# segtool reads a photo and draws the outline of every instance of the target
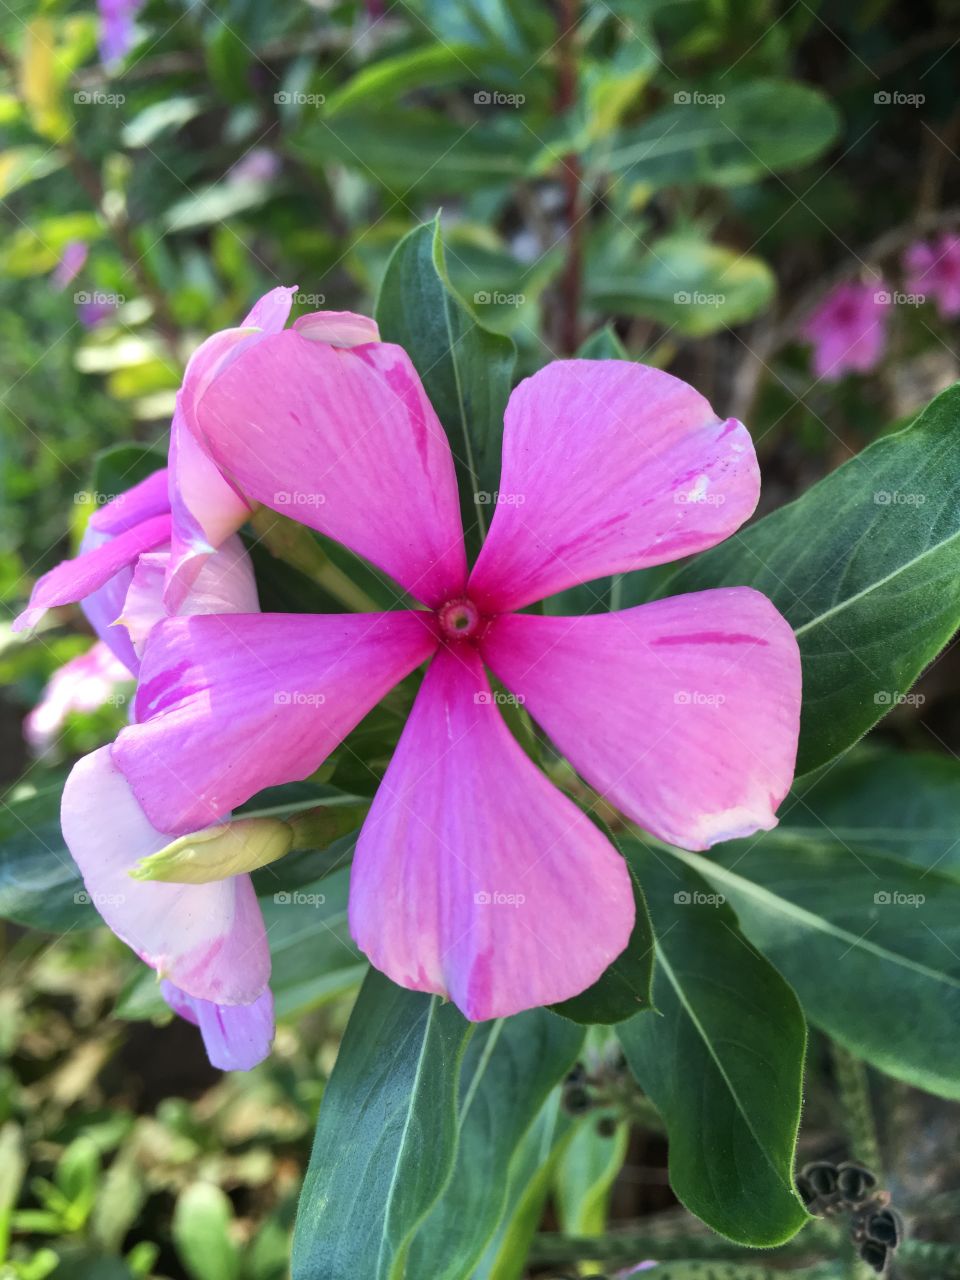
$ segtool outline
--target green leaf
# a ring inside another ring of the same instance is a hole
[[[600,822],[596,823],[624,855],[631,875],[636,911],[635,923],[626,949],[604,972],[594,984],[576,996],[552,1006],[556,1012],[576,1022],[587,1024],[613,1024],[632,1017],[642,1010],[650,1010],[652,1003],[651,989],[653,978],[655,946],[653,929],[641,882],[642,866],[638,861],[632,842],[618,842]]]
[[[891,708],[954,633],[960,621],[960,492],[954,480],[960,469],[960,383],[937,397],[907,429],[877,441],[796,500],[701,556],[667,580],[660,594],[671,595],[725,585],[748,585],[766,593],[795,629],[802,657],[804,690],[798,772],[813,770],[850,746]]]
[[[576,354],[577,359],[621,359],[626,360],[630,358],[626,350],[612,325],[608,325],[592,333],[581,345]]]
[[[960,1064],[956,1050],[956,1030],[960,1013],[960,890],[954,877],[927,870],[885,854],[872,854],[833,843],[819,844],[787,832],[771,834],[714,848],[709,859],[675,850],[675,856],[708,878],[736,909],[742,931],[795,987],[808,1018],[856,1055],[897,1078],[944,1097],[960,1099]]]
[[[241,1254],[228,1233],[234,1215],[229,1198],[219,1187],[210,1182],[196,1182],[186,1187],[178,1198],[173,1217],[172,1232],[177,1251],[186,1270],[193,1280],[238,1280],[241,1269]]]
[[[134,444],[120,444],[104,450],[97,454],[94,462],[91,480],[95,499],[99,503],[120,494],[167,465],[166,455],[161,451]]]
[[[5,199],[21,188],[48,175],[62,167],[64,160],[56,150],[32,146],[7,148],[0,156],[0,199]]]
[[[78,927],[87,928],[95,926],[99,919],[87,896],[79,870],[64,844],[60,830],[60,800],[64,778],[58,774],[54,779],[37,782],[21,781],[0,799],[0,916],[36,928],[62,933]]]
[[[400,243],[392,255],[379,295],[376,312],[382,338],[405,347],[424,383],[428,395],[448,435],[457,468],[465,533],[469,544],[476,546],[485,529],[491,499],[499,480],[503,415],[510,389],[515,353],[511,340],[484,329],[452,289],[446,270],[439,221],[413,229]]]
[[[321,1105],[312,1154],[301,1197],[294,1236],[292,1280],[357,1280],[401,1280],[412,1236],[443,1191],[456,1158],[459,1079],[464,1052],[474,1029],[454,1007],[434,997],[401,989],[372,969],[361,989]]]
[[[430,1276],[432,1280],[461,1280],[471,1274],[506,1210],[508,1175],[512,1159],[551,1090],[569,1072],[583,1043],[584,1033],[541,1008],[481,1025],[468,1047],[461,1076],[458,1152],[451,1180],[414,1238],[409,1257],[409,1276]]]
[[[463,80],[470,71],[463,60],[473,53],[469,45],[437,43],[425,45],[366,65],[344,85],[326,99],[325,112],[327,119],[341,111],[359,107],[384,106],[411,90],[425,87],[433,91],[446,85]]]
[[[625,1121],[617,1124],[612,1133],[603,1132],[598,1125],[596,1116],[586,1118],[579,1126],[558,1165],[554,1182],[554,1190],[561,1230],[567,1234],[580,1236],[599,1235],[606,1229],[608,1206],[614,1180],[620,1172],[626,1156],[630,1127]]]
[[[839,761],[822,776],[812,775],[794,790],[794,803],[787,802],[778,831],[781,836],[803,836],[818,844],[834,841],[841,846],[891,854],[923,867],[960,879],[960,846],[956,821],[960,810],[960,763],[955,758],[928,752],[905,753],[886,750],[865,752],[860,756]]]
[[[802,1011],[788,984],[742,936],[733,913],[690,867],[667,865],[662,857],[638,844],[634,849],[658,936],[654,1001],[660,1016],[645,1014],[617,1026],[617,1032],[633,1074],[661,1113],[668,1130],[670,1183],[682,1202],[717,1232],[746,1245],[772,1246],[791,1238],[808,1218],[793,1186],[793,1167],[800,1108],[806,1033]]]
[[[651,188],[703,182],[712,185],[735,185],[801,166],[822,153],[835,139],[839,130],[839,116],[826,98],[814,88],[797,82],[767,80],[750,82],[696,98],[694,90],[677,89],[674,104],[652,115],[639,125],[622,129],[606,162],[613,171],[626,171],[629,180]]]
[[[629,259],[613,262],[601,260],[586,276],[591,304],[602,311],[635,315],[655,320],[686,336],[701,337],[754,317],[771,303],[775,290],[775,278],[770,268],[758,258],[709,243],[690,233],[678,233],[658,239],[647,256],[635,263]]]

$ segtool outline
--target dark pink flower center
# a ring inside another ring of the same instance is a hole
[[[464,640],[476,638],[483,622],[483,618],[477,606],[465,596],[449,601],[437,610],[437,619],[441,634],[445,640]]]

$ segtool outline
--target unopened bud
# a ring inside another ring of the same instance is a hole
[[[292,828],[286,822],[272,818],[241,818],[223,825],[213,826],[177,839],[160,851],[141,860],[129,874],[136,880],[200,884],[224,879],[238,874],[251,872],[284,856],[292,848],[294,835]]]

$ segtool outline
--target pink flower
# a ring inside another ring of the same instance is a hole
[[[268,987],[270,959],[261,912],[248,874],[208,884],[188,884],[132,880],[130,873],[139,861],[169,845],[169,836],[151,825],[105,746],[77,762],[64,788],[61,817],[65,841],[84,878],[89,897],[111,929],[164,978],[161,993],[175,1011],[200,1026],[211,1063],[224,1069],[247,1069],[266,1056],[273,1033],[272,1000]],[[181,607],[186,615],[206,611],[255,613],[259,607],[250,561],[238,538],[232,536],[204,565]],[[120,625],[109,630],[126,630],[136,665],[155,623],[166,614],[162,601],[162,588],[170,549],[143,554],[131,571]]]
[[[52,278],[56,287],[61,290],[67,287],[81,271],[87,260],[89,250],[86,242],[74,240],[69,242],[64,246],[59,263],[54,270]]]
[[[590,617],[537,616],[516,611],[572,585],[677,559],[711,546],[736,530],[756,507],[760,479],[750,436],[740,422],[719,420],[699,393],[666,373],[623,361],[557,361],[518,386],[505,413],[502,475],[492,525],[473,572],[468,572],[453,461],[447,439],[406,352],[389,343],[335,344],[331,325],[315,319],[233,349],[192,401],[189,421],[207,454],[249,498],[291,515],[368,559],[426,609],[351,615],[237,615],[170,618],[155,625],[145,652],[134,723],[120,733],[111,756],[154,827],[172,832],[195,830],[269,785],[308,777],[393,685],[430,660],[417,700],[358,840],[350,894],[350,929],[374,965],[405,987],[448,995],[470,1019],[486,1019],[565,999],[590,986],[627,944],[635,918],[630,879],[623,858],[585,814],[534,765],[506,727],[487,677],[488,666],[598,793],[656,836],[695,849],[772,826],[794,768],[800,708],[800,660],[792,630],[765,597],[748,588],[725,588]]]
[[[942,318],[947,319],[960,315],[960,236],[955,233],[945,233],[931,243],[917,241],[906,250],[904,257],[905,285],[907,292],[932,297]]]
[[[133,44],[135,19],[143,4],[143,0],[98,0],[98,8],[100,20],[99,50],[102,63],[111,64],[124,58]]]
[[[848,371],[867,373],[875,368],[883,356],[886,345],[886,315],[891,298],[882,282],[870,285],[847,281],[830,291],[801,327],[801,337],[813,344],[813,369],[818,379],[835,381]]]
[[[118,685],[131,681],[131,673],[104,642],[98,641],[89,650],[69,660],[51,676],[39,701],[24,720],[24,736],[34,752],[39,755],[48,752],[58,737],[70,713],[96,711],[114,695]]]

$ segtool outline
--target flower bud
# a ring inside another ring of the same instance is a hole
[[[220,880],[239,874],[253,871],[282,857],[292,848],[294,831],[286,822],[271,818],[241,818],[226,824],[215,826],[179,838],[158,852],[142,859],[129,874],[136,880],[199,884]]]

